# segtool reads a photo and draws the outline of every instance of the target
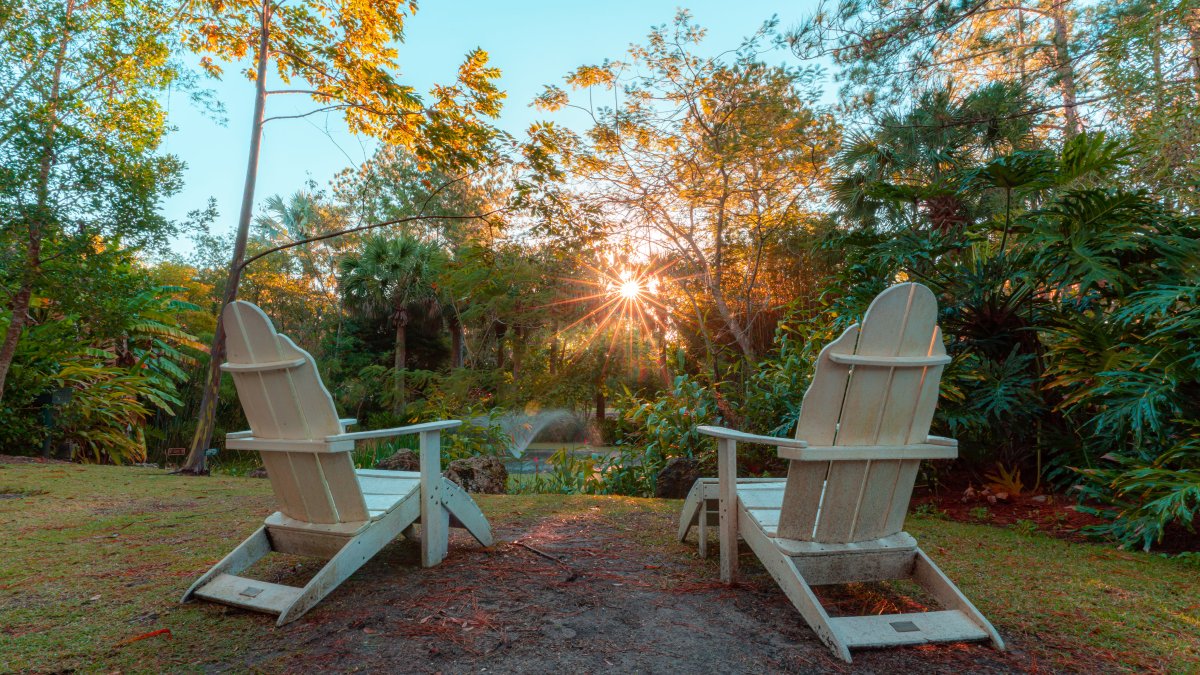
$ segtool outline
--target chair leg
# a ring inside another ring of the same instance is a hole
[[[421,549],[422,567],[435,567],[446,557],[448,550],[449,527],[450,515],[440,498],[432,501],[423,501],[421,517]]]
[[[738,519],[736,461],[736,442],[730,439],[720,438],[718,442],[719,526],[721,580],[727,584],[732,584],[736,577],[738,558]]]
[[[684,542],[693,524],[697,524],[697,513],[703,510],[703,501],[705,496],[704,479],[700,478],[692,486],[681,510],[680,519],[677,535],[678,541]]]
[[[917,548],[912,578],[946,608],[959,610],[987,634],[994,648],[1001,651],[1005,649],[1004,642],[991,624],[973,604],[961,592],[957,587],[923,551]]]
[[[750,518],[743,518],[741,533],[743,538],[822,642],[831,648],[838,657],[847,663],[851,663],[852,659],[847,645],[832,628],[829,616],[793,561],[779,551],[778,547],[752,522],[746,522]],[[739,506],[738,515],[741,520],[743,515]]]
[[[196,590],[202,587],[213,578],[220,574],[227,574],[236,575],[249,567],[272,551],[272,546],[264,525],[254,533],[192,584],[181,598],[181,602],[188,602],[193,596]]]
[[[419,441],[420,445],[419,459],[420,463],[421,537],[422,567],[434,567],[445,558],[448,549],[449,527],[449,514],[444,505],[444,480],[441,474],[440,463],[440,431],[421,432]]]
[[[352,538],[311,578],[295,601],[280,613],[276,626],[281,626],[297,619],[335,589],[415,521],[420,514],[418,499],[410,499],[396,508]]]
[[[450,515],[457,519],[462,526],[483,546],[491,546],[493,542],[493,535],[488,521],[476,503],[467,492],[457,485],[447,479],[443,479],[443,502]]]

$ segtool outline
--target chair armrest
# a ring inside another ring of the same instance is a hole
[[[937,436],[928,436],[926,440],[927,444],[952,447],[957,447],[959,442],[955,439]]]
[[[388,429],[339,434],[327,437],[326,442],[350,441],[351,447],[354,441],[384,438],[415,434],[420,434],[418,457],[421,488],[422,512],[422,527],[426,528],[431,526],[434,508],[443,499],[440,483],[441,476],[440,431],[460,426],[462,422],[458,420],[443,420]],[[429,564],[427,558],[425,564]]]
[[[357,418],[340,418],[339,421],[343,428],[343,430],[349,426],[353,426],[357,424]]]
[[[780,448],[778,455],[784,459],[804,461],[838,461],[952,459],[958,456],[957,445],[948,445],[937,443],[918,444],[883,446],[812,446],[804,448]]]
[[[705,425],[696,428],[701,434],[721,439],[725,439],[743,443],[753,443],[777,446],[783,448],[805,448],[808,444],[804,441],[790,438],[756,435],[725,428]]]
[[[696,429],[702,434],[716,438],[718,447],[717,459],[718,469],[718,499],[719,529],[721,545],[721,578],[726,583],[732,583],[737,567],[738,513],[736,448],[738,442],[778,446],[781,453],[786,450],[799,451],[807,447],[805,440],[756,435],[725,428],[712,426],[700,426]]]
[[[437,435],[440,431],[460,426],[463,422],[456,420],[444,420],[396,428],[330,435],[322,439],[255,439],[250,431],[234,432],[227,435],[226,448],[242,450],[296,452],[348,452],[353,450],[355,441],[394,437],[412,434],[421,434],[423,447],[426,439]]]
[[[462,422],[458,420],[444,420],[388,429],[337,434],[326,437],[326,442],[367,440],[371,439],[386,438],[450,429],[460,426]]]

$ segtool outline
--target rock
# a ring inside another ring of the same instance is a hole
[[[446,478],[457,484],[468,492],[490,494],[506,494],[507,490],[508,471],[505,465],[499,458],[491,456],[478,456],[451,461],[444,474]]]
[[[669,459],[664,467],[659,473],[656,480],[655,497],[679,499],[686,497],[696,480],[701,477],[701,471],[700,462],[694,458],[679,457]]]
[[[1038,495],[1031,498],[1030,501],[1036,503],[1042,504],[1047,503],[1047,495]]]
[[[419,471],[419,457],[413,450],[399,450],[390,456],[376,462],[374,468],[377,469],[399,471]]]
[[[543,634],[547,637],[553,640],[571,639],[577,637],[577,631],[565,624],[560,620],[553,619],[543,627]]]
[[[268,478],[267,469],[266,471],[265,467],[260,467],[252,471],[247,474],[247,477],[254,478]]]

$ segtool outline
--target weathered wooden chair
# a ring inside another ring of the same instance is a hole
[[[957,441],[928,435],[938,396],[942,367],[949,362],[936,321],[937,307],[933,294],[923,285],[905,282],[885,290],[872,303],[860,325],[853,325],[820,353],[811,385],[805,395],[794,440],[752,435],[720,427],[700,426],[699,431],[718,440],[718,479],[699,479],[686,501],[678,535],[682,541],[693,524],[701,525],[701,545],[715,500],[719,530],[721,579],[732,584],[736,572],[738,536],[742,537],[815,632],[843,660],[851,662],[850,648],[857,648],[990,639],[995,648],[1004,649],[1001,638],[985,618],[902,529],[921,460],[957,457]],[[829,616],[810,586],[912,578],[946,609],[921,613],[838,617]],[[791,466],[786,480],[738,480],[735,457],[737,442],[774,445]]]
[[[437,565],[447,554],[449,526],[465,527],[484,547],[493,543],[488,521],[468,494],[440,474],[440,431],[458,426],[460,421],[441,421],[385,430],[347,433],[344,428],[355,420],[339,420],[333,401],[321,380],[312,356],[275,330],[267,316],[253,304],[239,301],[229,304],[224,312],[228,361],[222,368],[232,374],[251,429],[227,435],[227,448],[259,451],[280,510],[267,518],[263,526],[195,582],[182,597],[185,602],[195,597],[278,615],[278,626],[297,619],[396,537],[419,521],[422,564],[427,567]],[[420,435],[420,472],[355,470],[351,456],[355,441],[409,435]],[[302,589],[235,576],[272,551],[325,558],[328,562]]]

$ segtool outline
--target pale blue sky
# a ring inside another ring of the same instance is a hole
[[[528,105],[547,83],[561,84],[562,76],[579,65],[623,57],[629,44],[642,41],[651,26],[670,22],[680,4],[663,0],[608,0],[601,2],[538,0],[486,1],[421,0],[419,12],[406,23],[406,42],[400,46],[401,80],[425,92],[431,83],[451,81],[466,52],[478,46],[489,52],[492,64],[502,69],[500,87],[508,93],[499,126],[521,137],[530,122],[547,116]],[[167,139],[166,149],[187,163],[183,190],[163,204],[166,217],[177,219],[204,205],[210,196],[216,198],[221,217],[213,228],[217,232],[232,231],[240,203],[248,143],[253,84],[228,68],[224,80],[208,82],[227,110],[228,123],[222,127],[197,110],[181,95],[170,99],[169,120],[176,129]],[[289,195],[311,178],[324,186],[340,169],[360,163],[372,154],[373,140],[348,134],[336,114],[268,123],[265,128],[255,204],[274,194]],[[788,2],[777,0],[697,0],[686,5],[698,24],[708,29],[703,51],[714,53],[734,48],[772,15],[778,15],[785,30],[815,8],[815,0]],[[295,114],[313,108],[308,97],[289,96],[269,98],[267,115]],[[772,61],[794,63],[796,58],[781,50]]]

